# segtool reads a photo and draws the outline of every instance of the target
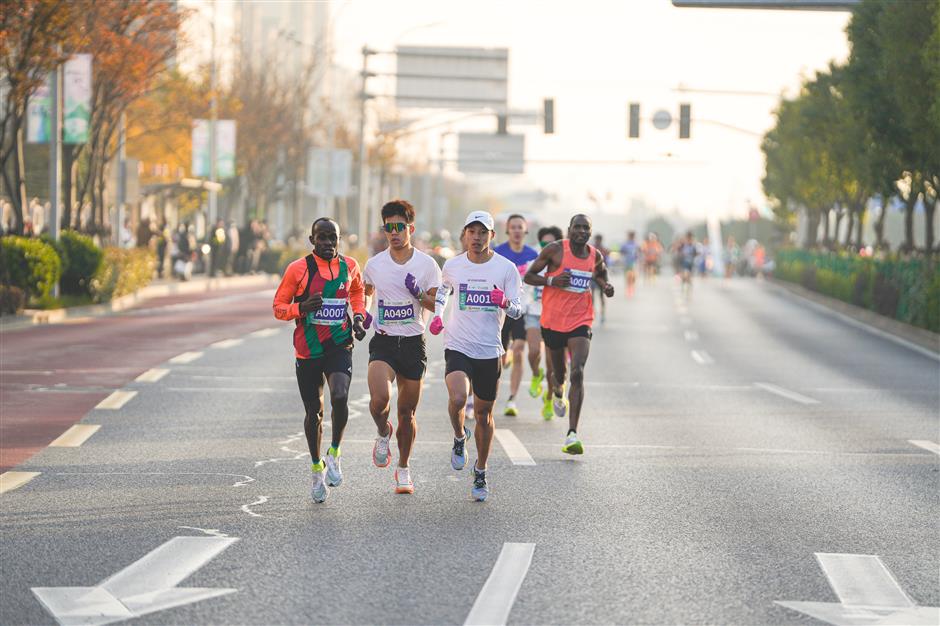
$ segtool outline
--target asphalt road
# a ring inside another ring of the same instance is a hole
[[[587,452],[579,458],[560,453],[567,423],[541,420],[538,403],[522,393],[519,418],[497,416],[497,428],[511,430],[535,465],[514,464],[506,444],[495,444],[488,473],[493,492],[485,504],[470,501],[470,474],[451,470],[441,342],[433,337],[413,463],[414,496],[394,495],[391,470],[370,465],[374,428],[367,407],[365,344],[356,347],[349,427],[343,447],[345,482],[320,506],[308,498],[309,470],[288,325],[270,319],[270,292],[240,295],[196,308],[213,311],[213,329],[179,338],[161,329],[183,311],[140,316],[153,331],[139,337],[132,350],[150,355],[101,388],[137,392],[114,409],[89,409],[78,424],[100,427],[78,447],[47,447],[13,469],[38,475],[0,496],[0,624],[55,623],[39,597],[69,599],[54,609],[63,623],[102,623],[138,614],[140,622],[167,624],[461,624],[469,622],[524,624],[782,624],[821,623],[776,601],[827,603],[854,616],[832,623],[938,623],[918,607],[940,607],[940,362],[847,324],[754,280],[697,284],[691,300],[682,300],[671,281],[662,279],[629,301],[619,295],[608,303],[607,322],[595,328],[580,432]],[[176,601],[172,587],[218,589],[225,595]],[[53,369],[29,354],[16,354],[16,368],[25,371]],[[169,370],[154,383],[133,380],[144,366]],[[102,337],[81,333],[79,353],[98,350]],[[164,550],[138,568],[124,569],[158,548]],[[183,352],[201,352],[178,363],[168,359]],[[58,586],[87,590],[33,592]],[[3,369],[11,367],[5,336]],[[243,340],[209,347],[224,337]],[[225,308],[240,312],[227,324]]]

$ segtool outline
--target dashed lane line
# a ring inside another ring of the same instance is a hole
[[[164,368],[151,368],[138,376],[135,380],[135,382],[143,382],[152,383],[157,382],[163,378],[171,370]]]
[[[203,356],[203,352],[199,351],[191,351],[189,352],[185,352],[172,358],[167,362],[177,364],[187,364],[198,359]]]
[[[698,333],[693,330],[684,330],[684,336],[685,340],[689,342],[693,342],[698,341],[699,337]]]
[[[907,440],[912,444],[918,447],[922,448],[940,456],[940,445],[932,441],[926,440]]]
[[[96,405],[95,409],[117,410],[121,409],[123,406],[137,395],[138,391],[125,391],[120,390],[112,392],[112,393]]]
[[[760,382],[755,382],[754,386],[763,390],[805,405],[811,405],[821,403],[817,400],[786,389],[770,383]]]
[[[14,490],[24,485],[41,474],[38,472],[8,471],[0,474],[0,494]]]
[[[278,334],[282,329],[279,327],[273,327],[271,328],[267,328],[252,332],[249,336],[261,338],[268,337]]]
[[[220,349],[225,349],[237,346],[243,343],[245,341],[240,338],[231,338],[216,342],[210,345],[211,348]]]
[[[518,438],[513,431],[506,429],[496,429],[495,434],[496,438],[514,465],[535,466],[536,463],[523,444]]]
[[[48,445],[51,447],[79,447],[96,432],[100,429],[100,425],[79,424],[75,424]]]
[[[530,566],[535,547],[535,543],[504,543],[498,559],[464,623],[467,626],[500,626],[506,624],[517,595]]]
[[[701,365],[706,365],[713,364],[714,360],[707,352],[698,350],[691,351],[691,355],[694,360]]]

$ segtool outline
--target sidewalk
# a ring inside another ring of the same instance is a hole
[[[253,275],[209,278],[205,276],[199,276],[185,282],[169,279],[156,280],[133,294],[129,294],[102,304],[49,310],[24,310],[20,315],[0,317],[0,333],[34,327],[36,325],[61,323],[71,319],[104,316],[129,309],[151,299],[175,295],[183,295],[250,287],[276,287],[280,277],[269,274]]]

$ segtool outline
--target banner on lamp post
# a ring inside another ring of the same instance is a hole
[[[63,142],[71,144],[82,144],[88,142],[92,99],[92,54],[79,54],[73,56],[64,64],[63,123]]]
[[[226,179],[235,177],[236,129],[236,120],[216,120],[216,173],[218,179]],[[192,176],[202,178],[209,178],[211,174],[210,169],[210,121],[201,119],[193,120],[192,141]]]
[[[47,78],[30,96],[27,107],[27,143],[48,143],[51,136],[51,87]]]

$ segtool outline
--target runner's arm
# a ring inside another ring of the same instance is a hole
[[[297,268],[293,264],[288,266],[276,291],[273,302],[273,307],[274,317],[279,320],[286,321],[290,321],[301,317],[300,304],[292,302],[296,293],[300,278],[297,273]]]
[[[539,255],[532,263],[529,267],[525,275],[524,280],[526,284],[537,286],[549,286],[548,279],[544,276],[538,274],[547,267],[549,272],[557,268],[559,264],[556,260],[558,252],[561,250],[560,244],[553,242],[540,251]]]
[[[374,294],[375,290],[374,285],[368,283],[364,283],[364,307],[367,312],[371,309],[372,298]]]
[[[354,315],[362,315],[364,318],[366,312],[363,279],[358,264],[354,259],[347,257],[347,263],[349,267],[350,273],[349,301]]]
[[[595,266],[594,268],[593,277],[595,281],[601,289],[604,289],[608,283],[608,274],[607,267],[602,254],[599,250],[596,250]]]

